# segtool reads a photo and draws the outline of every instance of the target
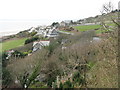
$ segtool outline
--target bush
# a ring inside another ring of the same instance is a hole
[[[46,83],[41,82],[37,82],[34,84],[29,86],[29,88],[49,88],[44,84]]]
[[[9,72],[6,68],[2,68],[2,83],[3,87],[7,87],[10,83],[12,81],[11,76]]]
[[[73,76],[73,81],[74,83],[78,83],[79,85],[82,84],[82,86],[85,82],[85,79],[83,77],[80,73],[81,72],[75,72]]]
[[[64,53],[60,53],[59,56],[59,60],[63,61],[67,61],[68,59],[67,55]]]
[[[53,52],[60,44],[57,40],[51,43],[50,44],[47,48],[49,51],[49,55],[48,53],[49,57]]]
[[[26,56],[30,53],[27,52],[23,52],[23,55]]]
[[[2,54],[2,60],[1,58],[2,62],[2,67],[6,67],[7,63],[6,56],[7,58],[7,55],[4,51]],[[1,55],[1,54],[0,53],[0,55]]]
[[[38,33],[34,31],[29,34],[32,36],[33,36],[37,34]]]
[[[16,50],[15,51],[12,55],[15,57],[19,57],[23,58],[28,55],[28,52],[20,52]]]
[[[48,86],[52,87],[52,82],[55,82],[56,81],[56,77],[61,75],[62,71],[58,64],[59,63],[55,60],[57,59],[52,59],[54,60],[49,60],[45,65],[45,70],[44,71],[46,75],[46,80],[45,80]]]
[[[32,50],[29,50],[28,53],[32,53]]]
[[[69,80],[65,82],[63,86],[63,88],[73,88],[75,86],[71,83],[73,82],[69,82],[71,81]]]
[[[60,82],[59,88],[63,88],[63,84]]]
[[[25,43],[26,44],[30,43],[39,39],[39,37],[35,36],[37,37],[33,37],[31,38],[26,40]]]

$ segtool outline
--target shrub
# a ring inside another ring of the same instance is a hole
[[[11,76],[9,72],[6,68],[2,68],[2,83],[3,87],[7,87],[10,83],[12,81]]]
[[[63,88],[63,84],[60,82],[59,88]]]
[[[82,86],[85,82],[85,79],[83,77],[80,73],[81,72],[75,72],[73,76],[73,81],[74,83],[78,83],[79,85],[82,84]]]
[[[16,50],[15,51],[15,52],[11,55],[15,57],[19,57],[23,58],[28,55],[28,52],[20,52]]]
[[[23,55],[26,56],[30,53],[27,52],[23,52]]]
[[[47,48],[49,51],[49,55],[51,55],[55,49],[56,48],[57,48],[59,44],[56,42],[54,42],[50,44]]]
[[[34,84],[29,86],[29,88],[49,88],[44,84],[46,83],[41,82],[37,82]]]
[[[64,88],[73,88],[74,86],[72,83],[72,81],[71,83],[69,79],[68,81],[66,81],[63,85]]]
[[[63,61],[67,61],[67,59],[68,59],[66,54],[64,53],[60,53],[59,56],[59,60]]]
[[[28,53],[32,53],[32,50],[29,50]]]
[[[34,31],[29,34],[32,36],[33,36],[37,34],[38,33]]]
[[[26,44],[30,43],[39,39],[39,37],[35,36],[37,37],[33,37],[31,38],[26,40],[25,43]]]
[[[4,52],[1,54],[0,55],[2,55],[2,59],[1,57],[2,63],[2,67],[6,67],[7,63],[6,56],[7,58],[7,54]]]

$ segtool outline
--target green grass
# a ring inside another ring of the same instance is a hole
[[[106,30],[96,30],[95,32],[96,34],[100,34],[106,32]]]
[[[27,38],[21,38],[23,39],[13,40],[8,41],[1,43],[0,42],[0,47],[2,46],[2,48],[1,47],[0,49],[1,49],[3,50],[0,50],[1,51],[3,52],[4,51],[15,48],[21,46],[23,46],[25,41]]]
[[[89,63],[88,61],[88,66],[90,70],[95,64],[95,62],[91,61]]]
[[[93,30],[101,27],[100,25],[84,25],[82,26],[75,26],[74,28],[81,31]]]
[[[97,34],[99,34],[103,32],[107,32],[105,30],[101,30],[100,27],[102,26],[98,25],[84,25],[80,26],[74,26],[74,28],[80,31],[86,31],[90,30],[99,29],[94,32]],[[106,25],[111,26],[113,26],[114,28],[115,24],[113,23],[109,23]]]
[[[96,30],[95,33],[98,34],[103,33],[109,30],[104,30],[98,29],[100,30]],[[113,23],[107,23],[107,26],[111,26],[114,27],[117,26]]]
[[[115,23],[109,23],[106,25],[111,26],[115,26]]]
[[[64,32],[69,32],[71,31],[61,30],[59,31]]]

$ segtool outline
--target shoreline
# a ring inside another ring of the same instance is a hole
[[[13,35],[18,33],[19,32],[21,31],[6,31],[4,32],[0,32],[0,38],[4,37],[5,36]]]

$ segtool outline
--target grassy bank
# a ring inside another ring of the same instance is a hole
[[[1,49],[3,50],[0,50],[0,51],[4,51],[14,48],[21,46],[23,46],[25,41],[27,38],[21,38],[23,39],[12,40],[1,43],[0,42],[0,46],[2,46],[2,48],[0,48]]]

